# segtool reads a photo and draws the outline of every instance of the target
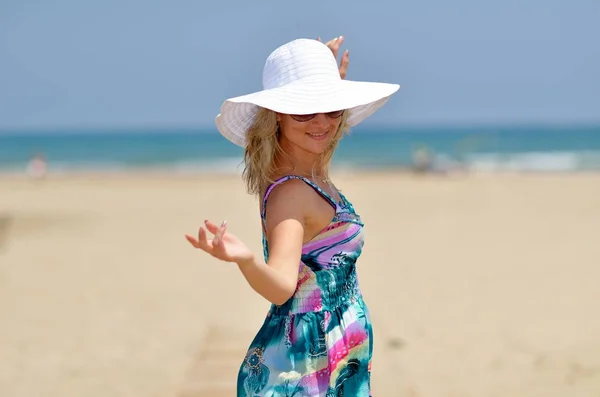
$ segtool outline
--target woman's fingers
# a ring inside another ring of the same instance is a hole
[[[197,239],[189,235],[185,235],[186,239],[190,242],[191,245],[195,247],[203,250],[211,254],[213,250],[212,244],[207,240],[206,232],[203,228],[199,228],[198,235]]]
[[[216,245],[222,245],[222,241],[227,225],[227,221],[223,221],[223,222],[220,227],[216,230],[213,240],[213,244]]]
[[[339,36],[334,38],[326,43],[326,45],[332,52],[336,60],[338,59],[339,50],[344,41],[344,36]],[[345,79],[347,73],[349,61],[349,51],[347,50],[343,52],[340,62],[339,70],[341,79]],[[318,39],[320,42],[320,37]]]
[[[208,240],[207,235],[207,234],[204,228],[200,227],[198,233],[198,248],[202,249],[207,252],[212,254],[213,246]]]
[[[204,223],[208,231],[214,235],[217,231],[219,227],[218,225],[209,220],[205,220]]]
[[[225,221],[219,226],[210,221],[206,220],[204,221],[207,230],[214,235],[210,242],[207,236],[207,232],[202,226],[199,229],[197,238],[187,235],[185,236],[192,246],[203,250],[213,256],[221,258],[225,253],[224,235],[227,228],[227,221]]]
[[[223,241],[223,237],[225,229],[224,226],[226,226],[226,221],[224,221],[222,225],[220,227],[218,226],[214,223],[208,220],[205,220],[205,225],[208,231],[214,235],[213,239],[212,240],[213,247],[218,246],[216,245],[222,246]]]
[[[342,56],[339,69],[341,78],[344,79],[346,78],[349,62],[349,52],[347,49]]]
[[[340,46],[341,46],[344,40],[344,36],[339,36],[335,38],[326,43],[327,47],[329,47],[331,51],[332,51],[335,58],[337,59]]]
[[[193,237],[186,234],[185,236],[189,243],[196,248],[198,248],[198,243],[197,239]]]

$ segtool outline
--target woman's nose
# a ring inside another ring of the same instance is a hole
[[[314,123],[318,123],[320,125],[329,125],[329,118],[323,113],[317,113],[313,120]]]

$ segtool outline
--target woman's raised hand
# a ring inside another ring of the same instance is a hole
[[[227,222],[225,221],[219,226],[210,221],[206,220],[205,223],[206,229],[200,226],[197,238],[189,235],[185,236],[192,246],[200,249],[206,252],[216,258],[228,262],[234,262],[239,264],[243,263],[247,263],[254,260],[254,254],[242,241],[232,234],[227,231]],[[207,230],[213,235],[211,239],[207,235]]]
[[[331,49],[336,60],[338,59],[339,50],[344,40],[344,36],[339,36],[332,39],[325,44]],[[349,61],[349,50],[345,50],[340,61],[339,71],[342,79],[346,77]],[[320,37],[316,40],[321,41]]]

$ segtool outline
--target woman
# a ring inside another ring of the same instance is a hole
[[[344,54],[339,68],[336,60],[342,37],[323,44],[320,40],[298,39],[283,45],[270,54],[263,68],[263,91],[225,100],[216,121],[220,133],[232,142],[245,148],[245,167],[243,176],[249,191],[259,197],[264,249],[262,262],[243,242],[227,231],[227,223],[217,225],[207,220],[204,227],[214,236],[210,240],[204,228],[200,228],[197,238],[186,236],[190,243],[218,259],[236,264],[252,288],[272,303],[264,323],[251,344],[238,374],[237,396],[370,396],[370,375],[373,339],[369,313],[360,293],[355,267],[363,245],[363,223],[350,202],[329,179],[328,165],[339,140],[348,128],[357,124],[382,106],[400,86],[392,84],[344,81],[349,53]]]

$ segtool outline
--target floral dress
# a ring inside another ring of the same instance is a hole
[[[350,202],[340,193],[341,201],[337,202],[309,179],[298,176],[290,175],[279,179],[269,186],[264,196],[261,214],[264,228],[267,198],[274,187],[293,178],[300,179],[310,185],[335,208],[335,215],[330,224],[315,237],[303,245],[297,287],[293,296],[283,305],[272,305],[262,326],[251,343],[239,371],[237,383],[237,397],[272,396],[351,396],[355,397],[370,396],[370,377],[373,346],[373,334],[368,310],[362,298],[356,274],[356,263],[363,246],[363,223]],[[269,258],[267,243],[263,231],[263,244],[265,260]]]

